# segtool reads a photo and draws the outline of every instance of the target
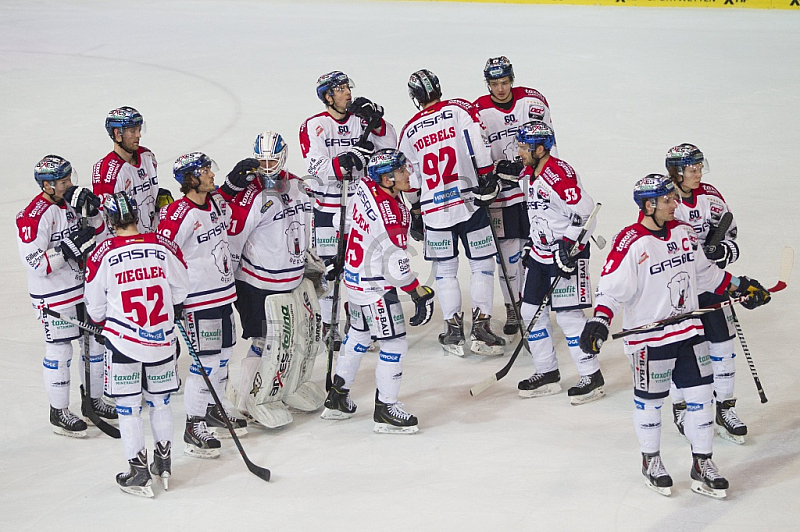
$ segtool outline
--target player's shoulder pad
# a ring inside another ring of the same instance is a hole
[[[462,109],[469,114],[473,121],[480,123],[478,112],[478,108],[468,101],[460,98],[455,98],[446,100],[442,101],[448,105],[453,105]]]
[[[92,183],[96,185],[105,185],[112,184],[116,181],[117,177],[125,162],[118,154],[112,151],[94,165],[92,173]]]
[[[577,184],[577,175],[573,168],[566,162],[557,158],[551,156],[539,176],[545,182],[558,194],[560,198],[570,204],[574,204],[581,200],[581,191]]]
[[[185,265],[185,262],[180,247],[173,241],[167,238],[160,234],[156,233],[146,233],[148,234],[140,235],[145,237],[145,242],[150,241],[157,243],[162,245],[168,249]]]
[[[99,265],[107,253],[114,248],[117,240],[114,236],[106,239],[94,248],[87,256],[87,264],[92,264]]]
[[[43,196],[39,195],[24,209],[17,214],[16,219],[16,223],[20,240],[25,243],[29,243],[36,239],[38,234],[38,230],[43,214],[51,207],[59,208],[54,204],[48,201]]]
[[[616,270],[626,256],[633,245],[637,241],[641,238],[651,234],[643,225],[637,223],[622,229],[614,238],[612,242],[611,248],[602,271],[602,275],[606,275]],[[646,253],[637,260],[647,260]]]
[[[530,97],[535,98],[541,101],[544,105],[550,107],[544,95],[537,90],[532,88],[526,87],[512,87],[512,93],[515,99],[519,99],[525,97]]]
[[[473,106],[479,111],[486,109],[495,107],[495,105],[491,99],[491,95],[484,95],[475,100]]]
[[[721,193],[714,186],[707,183],[701,182],[697,192],[701,194],[716,196],[723,201],[725,201]]]
[[[400,200],[393,198],[382,190],[376,183],[365,179],[361,182],[370,191],[385,229],[394,244],[401,249],[406,249],[407,245],[407,231],[410,224],[410,214],[408,210]]]

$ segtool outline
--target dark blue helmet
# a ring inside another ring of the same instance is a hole
[[[187,175],[190,173],[195,177],[199,177],[202,168],[209,167],[215,173],[218,169],[216,163],[205,154],[201,152],[192,152],[181,156],[176,160],[173,166],[173,177],[182,185]]]
[[[369,178],[378,184],[380,184],[384,175],[389,174],[405,166],[407,162],[405,155],[401,151],[391,148],[387,148],[376,151],[371,157],[367,166],[367,173]]]
[[[145,125],[142,115],[135,109],[131,107],[125,106],[110,111],[107,116],[105,122],[105,127],[109,135],[112,139],[114,138],[113,129],[117,127],[121,129]]]
[[[325,94],[332,94],[333,89],[340,86],[347,85],[350,89],[354,88],[354,84],[350,78],[347,75],[340,71],[333,71],[322,75],[318,78],[316,90],[318,98],[327,105]]]
[[[46,156],[35,165],[34,172],[34,178],[41,188],[45,180],[52,182],[70,176],[73,172],[70,162],[60,156],[51,154]]]
[[[675,192],[675,185],[670,177],[660,174],[649,174],[635,183],[633,193],[633,198],[638,207],[644,212],[644,204],[649,203],[655,208],[657,198],[668,195]]]
[[[501,79],[508,76],[513,84],[514,76],[513,66],[506,56],[497,57],[488,59],[484,68],[484,77],[487,83],[491,80]]]
[[[516,142],[529,145],[532,150],[538,145],[543,145],[546,150],[550,151],[555,143],[555,135],[553,129],[542,121],[533,121],[522,125],[519,129],[516,138]]]

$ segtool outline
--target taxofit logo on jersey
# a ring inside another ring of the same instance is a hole
[[[151,341],[157,342],[161,342],[165,341],[165,334],[162,329],[152,332],[150,332],[140,328],[138,332],[140,338]]]
[[[577,288],[571,284],[570,286],[559,288],[554,289],[552,294],[554,299],[563,298],[570,298],[574,297],[577,293]]]
[[[452,240],[448,239],[445,239],[440,241],[429,241],[431,240],[426,241],[426,245],[432,250],[445,250],[449,248],[452,244]]]
[[[165,383],[170,381],[175,378],[175,372],[172,370],[168,370],[162,374],[152,375],[148,373],[147,378],[148,382],[157,383]]]
[[[650,373],[650,378],[652,382],[658,383],[662,383],[669,382],[672,377],[672,371],[673,370],[669,369],[661,373],[653,372]]]
[[[218,330],[206,331],[200,331],[199,335],[201,339],[208,341],[213,341],[221,339],[222,335],[222,329],[216,329]]]
[[[117,374],[113,375],[113,379],[115,384],[127,384],[139,382],[141,376],[140,372],[134,372],[127,375],[121,375]]]
[[[458,187],[452,187],[448,189],[443,190],[445,191],[435,193],[433,197],[433,202],[437,204],[448,202],[460,197],[460,192]]]
[[[479,240],[474,240],[470,242],[470,247],[474,249],[474,250],[478,250],[488,248],[493,246],[493,236],[488,236],[484,238]]]

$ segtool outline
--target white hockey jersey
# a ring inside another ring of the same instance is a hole
[[[141,233],[152,232],[156,230],[158,222],[156,208],[156,200],[159,187],[157,173],[157,162],[155,156],[149,149],[140,146],[137,151],[137,158],[138,164],[132,165],[126,162],[113,151],[95,164],[92,171],[92,185],[94,194],[104,200],[106,195],[124,191],[128,196],[136,201],[139,213],[138,229]]]
[[[160,235],[151,233],[132,236],[118,236],[112,237],[99,244],[89,256],[87,261],[85,295],[87,310],[92,320],[103,325],[103,336],[108,339],[115,348],[128,357],[144,362],[156,362],[170,357],[175,351],[175,331],[173,306],[184,301],[188,292],[189,283],[187,269],[180,250],[174,242]]]
[[[184,197],[162,208],[157,233],[173,241],[180,247],[184,260],[188,266],[189,279],[188,294],[184,303],[185,310],[196,311],[231,304],[236,300],[234,277],[234,266],[229,247],[227,231],[230,224],[230,212],[226,201],[217,192],[207,195],[206,204],[199,206]]]
[[[81,218],[65,201],[55,205],[41,193],[28,206],[17,214],[16,221],[19,253],[28,274],[28,285],[32,304],[36,309],[46,306],[54,309],[71,307],[83,301],[84,272],[75,261],[68,260],[54,268],[46,255],[47,251],[58,246],[62,239],[81,226]],[[104,230],[104,226],[98,221],[98,231]]]
[[[595,314],[612,319],[624,305],[623,329],[629,329],[698,309],[698,294],[706,291],[722,294],[730,284],[731,275],[715,266],[698,247],[698,237],[690,225],[679,221],[671,221],[666,224],[666,237],[661,239],[639,223],[626,227],[615,237],[597,286]],[[632,335],[625,339],[625,353],[632,353],[642,344],[654,346],[664,345],[702,334],[703,326],[699,319],[688,319],[660,330]]]
[[[367,125],[365,121],[349,112],[343,120],[336,120],[326,111],[308,118],[300,128],[299,137],[302,154],[306,162],[309,176],[306,181],[314,195],[316,209],[338,215],[340,207],[342,184],[341,178],[344,173],[335,158],[355,145]],[[392,148],[397,147],[397,135],[392,125],[382,119],[377,131],[371,131],[367,138],[374,145],[375,149]],[[347,185],[348,206],[358,185],[359,179],[367,174],[365,169],[360,171],[353,170],[353,179]]]
[[[492,100],[490,95],[485,95],[477,99],[474,103],[485,129],[486,139],[491,149],[492,160],[496,163],[501,160],[507,160],[512,161],[518,158],[518,150],[516,135],[521,125],[534,120],[539,120],[552,127],[550,111],[547,101],[541,93],[534,89],[523,87],[512,87],[512,93],[513,105],[507,110],[500,107]],[[505,181],[501,181],[502,188],[496,199],[492,204],[491,208],[499,208],[524,202],[524,194],[519,185]],[[559,157],[555,144],[550,152],[552,156]]]
[[[475,172],[465,138],[465,130],[468,134],[474,151],[480,175],[488,174],[493,168],[490,150],[485,143],[483,128],[476,109],[471,103],[461,99],[451,99],[442,101],[418,112],[401,130],[399,148],[405,155],[411,166],[411,187],[419,190],[421,211],[425,225],[437,229],[451,227],[469,219],[475,211],[473,188],[478,185],[478,177]]]
[[[277,292],[290,292],[302,282],[305,265],[305,251],[309,247],[313,210],[304,182],[294,174],[283,171],[275,189],[266,189],[258,178],[233,198],[224,195],[232,212],[228,235],[234,266],[235,278],[259,289]]]
[[[579,176],[569,164],[550,155],[539,176],[534,178],[532,169],[528,167],[523,178],[530,226],[530,235],[532,242],[531,257],[542,263],[551,263],[553,259],[553,251],[557,249],[557,241],[563,238],[575,241],[594,207],[594,201],[584,189]],[[594,229],[590,226],[588,235]]]
[[[392,197],[371,180],[362,179],[356,192],[350,215],[352,221],[348,239],[345,260],[344,283],[348,292],[348,300],[354,304],[367,305],[375,302],[391,289],[398,287],[407,292],[416,289],[419,283],[411,269],[407,252],[407,238],[410,222],[410,214],[404,203],[398,198]]]

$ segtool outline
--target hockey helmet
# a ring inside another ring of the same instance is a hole
[[[144,133],[145,127],[145,123],[141,114],[134,108],[126,106],[111,110],[108,114],[105,121],[105,127],[110,137],[114,140],[114,135],[113,131],[116,127],[121,129],[142,126],[142,133]]]
[[[401,151],[391,148],[385,148],[377,151],[371,156],[367,165],[367,171],[368,177],[376,183],[381,184],[383,176],[391,173],[398,169],[405,167],[407,163],[406,157]]]
[[[109,227],[114,228],[122,227],[131,224],[136,224],[138,221],[138,208],[135,200],[129,197],[123,190],[106,196],[103,203],[103,210]]]
[[[512,84],[514,80],[514,73],[513,66],[505,55],[500,57],[490,58],[488,59],[484,68],[484,77],[487,83],[491,80],[495,80],[509,77]]]
[[[316,89],[317,95],[320,100],[327,105],[328,103],[325,97],[326,93],[332,96],[332,92],[336,87],[345,86],[349,87],[352,90],[355,86],[352,80],[344,73],[340,71],[333,71],[322,75],[318,79]]]
[[[438,77],[433,73],[426,69],[421,69],[411,74],[408,83],[408,89],[409,95],[417,108],[420,109],[426,104],[435,100],[441,99],[442,93],[440,83]]]
[[[77,174],[73,170],[69,161],[60,156],[51,154],[46,156],[35,165],[34,172],[34,178],[41,188],[45,181],[53,182],[66,177],[72,177],[71,181],[73,185],[77,184]]]
[[[516,136],[516,141],[521,144],[529,145],[532,150],[538,145],[543,145],[546,150],[550,151],[555,144],[555,135],[553,129],[545,123],[541,121],[534,121],[523,124],[519,129]]]
[[[192,152],[178,157],[173,166],[173,176],[182,186],[188,174],[198,178],[201,174],[202,168],[209,168],[215,173],[219,171],[218,165],[210,158],[205,154],[201,152]]]

